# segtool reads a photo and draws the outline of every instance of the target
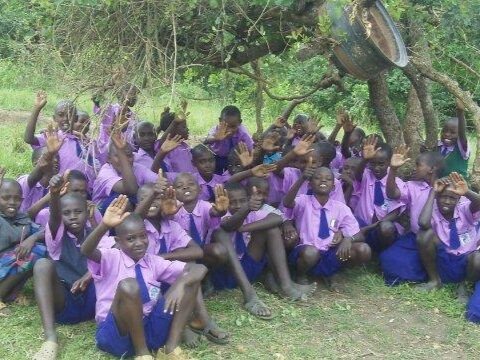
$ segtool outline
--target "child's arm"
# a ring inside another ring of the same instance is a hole
[[[341,108],[337,110],[336,118],[336,122],[335,126],[333,130],[328,138],[328,141],[333,144],[335,144],[336,138],[340,129],[343,127],[344,120],[348,114],[346,114],[345,110]]]
[[[464,196],[471,201],[469,208],[472,214],[476,213],[476,212],[480,211],[480,195],[477,193],[469,189],[468,185],[464,178],[459,174],[455,172],[452,172],[449,177],[451,182],[455,188],[451,190],[460,196]]]
[[[465,108],[463,102],[457,98],[456,103],[456,109],[458,121],[458,138],[462,147],[464,151],[467,151],[468,147],[468,142],[466,132],[466,121],[464,113]]]
[[[173,251],[168,253],[160,254],[158,255],[167,260],[172,261],[176,260],[186,262],[193,262],[202,258],[203,256],[203,251],[201,247],[196,244],[192,239],[186,247],[177,249]]]
[[[35,219],[39,212],[47,206],[50,201],[50,193],[48,193],[36,202],[27,210],[27,215],[31,218],[29,219],[35,220]]]
[[[15,250],[16,256],[18,260],[22,260],[26,258],[30,253],[32,249],[36,242],[43,242],[45,237],[45,230],[43,229],[31,235],[21,242],[18,247],[17,246]]]
[[[392,156],[390,166],[390,171],[388,172],[386,186],[386,194],[387,198],[392,199],[399,199],[401,195],[401,192],[396,182],[397,169],[403,165],[411,159],[406,157],[409,149],[406,145],[402,145],[395,149],[394,153]]]
[[[225,183],[238,183],[250,177],[259,177],[266,178],[270,172],[274,172],[278,166],[275,164],[260,164],[250,169],[239,172],[231,176]]]
[[[122,180],[120,180],[113,186],[112,190],[117,193],[120,193],[130,195],[135,195],[138,189],[137,180],[127,157],[125,153],[125,149],[127,145],[126,141],[122,137],[121,132],[114,132],[111,137],[113,144],[116,148],[120,164],[120,175],[122,176]]]
[[[283,220],[281,216],[276,214],[270,213],[272,214],[267,215],[264,219],[253,222],[252,223],[240,226],[237,231],[242,232],[250,232],[266,230],[279,226],[283,223]]]
[[[380,149],[376,147],[377,143],[377,139],[372,135],[368,137],[367,137],[363,145],[362,152],[362,159],[358,167],[355,175],[357,180],[361,182],[363,175],[367,162],[372,159]]]
[[[309,181],[312,177],[316,169],[312,165],[313,159],[310,157],[308,160],[307,166],[301,177],[297,180],[289,190],[285,196],[283,200],[283,205],[287,208],[294,208],[295,204],[295,199],[299,190],[305,181]]]
[[[421,212],[418,220],[418,224],[420,229],[425,231],[431,228],[431,222],[433,210],[433,205],[438,186],[437,183],[439,183],[443,184],[440,180],[436,180],[438,181],[434,184],[434,188],[431,189],[426,202]],[[444,184],[442,189],[442,191],[445,186]]]
[[[81,247],[81,253],[91,260],[99,264],[101,260],[101,253],[97,248],[98,244],[103,236],[112,228],[120,224],[130,213],[126,212],[125,211],[128,205],[128,199],[126,195],[121,195],[112,202],[107,209],[100,224],[87,236]]]
[[[342,155],[346,158],[348,158],[352,156],[349,145],[350,137],[352,133],[356,126],[356,125],[349,116],[343,119],[343,126],[344,134],[342,138],[341,145],[341,149]]]
[[[35,137],[36,125],[37,125],[38,117],[41,111],[47,102],[47,94],[43,91],[39,91],[36,95],[35,104],[30,118],[24,133],[24,141],[28,144],[32,145],[37,146],[39,145],[38,141]]]
[[[151,168],[152,172],[158,172],[161,167],[162,162],[168,154],[176,148],[181,144],[183,140],[180,135],[176,135],[172,137],[169,134],[161,144],[160,149],[155,156]]]
[[[252,190],[252,194],[247,204],[243,208],[239,209],[236,213],[229,217],[222,220],[221,226],[224,230],[228,232],[232,232],[238,230],[243,224],[250,211],[256,211],[260,209],[263,205],[263,201],[262,197],[258,193],[255,185]]]
[[[210,217],[221,217],[225,215],[228,209],[229,205],[229,199],[227,195],[227,193],[222,184],[217,184],[214,189],[215,201],[215,203],[212,203],[212,207],[209,212]]]
[[[49,227],[51,233],[53,238],[55,238],[58,230],[62,221],[62,218],[60,205],[61,189],[68,186],[68,170],[62,175],[64,176],[58,174],[52,177],[49,184],[50,200],[50,215],[48,223]]]
[[[289,152],[281,159],[274,164],[277,165],[277,169],[275,172],[279,175],[283,169],[288,166],[293,159],[298,156],[302,156],[314,151],[311,147],[316,138],[315,135],[310,134],[302,136],[302,138],[293,149]]]
[[[139,215],[145,219],[147,215],[149,209],[154,200],[159,196],[161,196],[166,192],[168,183],[166,179],[163,176],[163,171],[160,169],[158,172],[158,177],[152,191],[149,192],[146,198],[142,201],[138,203],[134,211],[134,213]]]

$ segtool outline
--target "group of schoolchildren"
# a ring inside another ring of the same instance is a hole
[[[19,297],[24,283],[33,275],[34,291],[43,326],[44,341],[32,359],[56,359],[59,350],[55,324],[74,324],[96,318],[96,343],[98,348],[115,356],[149,359],[183,358],[179,345],[196,346],[202,337],[218,344],[228,344],[230,335],[216,324],[205,307],[204,294],[239,287],[243,296],[243,308],[251,314],[266,321],[275,315],[259,297],[251,283],[262,281],[268,290],[287,300],[304,301],[316,291],[316,280],[321,278],[331,290],[338,290],[337,273],[346,267],[365,264],[378,257],[387,285],[415,281],[421,289],[430,290],[455,282],[465,298],[465,282],[480,280],[479,232],[480,195],[470,189],[466,180],[469,153],[462,104],[457,104],[457,117],[445,121],[437,148],[419,153],[410,179],[402,180],[396,173],[409,162],[406,146],[394,150],[377,134],[366,136],[345,111],[338,111],[336,127],[327,139],[315,121],[306,115],[296,115],[291,125],[281,116],[254,141],[242,123],[241,113],[236,106],[225,106],[218,120],[202,143],[190,148],[185,105],[177,114],[165,108],[158,127],[139,119],[133,110],[139,91],[133,84],[125,84],[118,93],[118,104],[95,104],[94,112],[100,120],[99,133],[91,136],[89,114],[78,110],[72,101],[61,101],[55,107],[52,124],[36,135],[37,119],[48,98],[40,91],[23,139],[33,148],[31,172],[15,180],[2,177],[0,191],[0,308]],[[467,306],[467,318],[480,323],[480,281]],[[339,130],[344,129],[341,141],[336,140]]]

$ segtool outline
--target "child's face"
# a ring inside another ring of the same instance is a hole
[[[429,180],[432,174],[433,170],[433,168],[420,158],[419,157],[416,161],[416,167],[414,172],[413,177],[416,180]]]
[[[110,151],[109,157],[109,161],[110,163],[114,168],[117,172],[120,172],[120,161],[117,150],[115,148]],[[130,146],[131,145],[127,145],[123,151],[124,151],[130,165],[131,166],[133,166],[134,157],[133,152]]]
[[[83,134],[87,134],[89,130],[90,124],[90,119],[88,115],[86,114],[79,114],[74,120],[72,124],[72,131],[75,131]]]
[[[451,191],[448,186],[444,191],[437,195],[437,205],[440,212],[444,217],[449,217],[453,216],[454,210],[459,200],[460,196]]]
[[[215,168],[215,159],[213,154],[209,151],[206,151],[196,155],[192,160],[193,165],[196,167],[199,173],[202,177],[208,176],[208,177],[213,175]]]
[[[53,117],[54,122],[57,124],[58,128],[64,132],[70,131],[70,124],[77,122],[77,112],[75,108],[72,104],[68,103],[64,103],[56,107]]]
[[[307,122],[303,119],[295,119],[292,126],[295,131],[295,136],[297,137],[301,137],[306,134],[307,128],[306,130]]]
[[[298,157],[297,166],[302,172],[306,169],[310,156],[312,159],[312,167],[316,167],[320,165],[319,159],[320,155],[317,151],[313,151],[305,155]]]
[[[388,159],[388,155],[385,151],[379,150],[376,154],[373,159],[370,160],[368,164],[369,169],[373,172],[374,176],[379,180],[385,177],[387,173],[390,161],[389,157]]]
[[[0,211],[8,218],[15,218],[17,214],[21,204],[23,200],[22,195],[22,191],[20,187],[17,183],[8,181],[8,182],[5,181],[0,188]]]
[[[257,194],[261,196],[262,198],[262,202],[265,203],[266,203],[268,198],[269,192],[269,185],[266,181],[256,185],[255,186],[257,190]],[[249,195],[251,194],[252,190],[253,189],[249,189]]]
[[[243,166],[242,166],[240,161],[237,156],[233,156],[235,157],[231,158],[229,162],[228,161],[227,169],[231,176],[232,175],[236,174],[244,170]]]
[[[310,181],[310,186],[314,194],[323,195],[327,195],[333,190],[334,184],[334,179],[333,175],[331,171],[325,168],[319,168],[312,177]]]
[[[457,141],[458,135],[458,120],[454,119],[449,119],[445,124],[442,129],[441,134],[441,140],[445,146],[449,147],[455,145]]]
[[[152,202],[149,209],[148,209],[146,217],[150,219],[154,219],[159,217],[161,213],[161,198],[162,197],[158,196]],[[149,187],[143,187],[139,189],[137,193],[137,197],[138,203],[140,203],[146,199],[150,194],[150,191],[153,191],[153,188]]]
[[[120,231],[117,230],[116,241],[120,249],[128,256],[136,262],[143,258],[146,252],[148,245],[148,239],[145,228],[143,222],[134,221],[130,221],[125,224],[123,224]]]
[[[70,198],[66,197],[61,199],[61,210],[62,220],[65,227],[68,231],[74,234],[79,234],[84,230],[87,219],[87,204],[85,199],[81,200],[77,198]]]
[[[178,200],[184,203],[190,203],[197,202],[200,189],[198,184],[193,176],[189,174],[183,174],[178,176],[175,180],[174,185],[176,196]]]
[[[157,137],[152,123],[142,123],[138,125],[138,126],[135,132],[135,141],[138,147],[146,151],[150,151],[154,149],[154,144]]]
[[[247,193],[246,191],[242,189],[243,190],[232,190],[227,192],[229,199],[229,213],[234,214],[242,208],[248,204],[248,198]]]
[[[221,120],[225,122],[226,126],[226,130],[232,134],[235,134],[241,124],[241,118],[237,115],[227,115],[229,116],[224,116]]]
[[[70,193],[78,194],[79,195],[85,199],[88,197],[87,184],[85,181],[78,179],[73,179],[69,181],[67,192]]]
[[[189,130],[187,126],[187,122],[185,121],[180,122],[182,123],[177,123],[174,131],[175,135],[177,135],[181,136],[182,139],[187,140],[189,136]]]
[[[350,136],[349,141],[349,147],[351,151],[355,156],[359,156],[361,154],[363,138],[359,132],[354,129]]]
[[[341,173],[345,175],[352,179],[355,178],[355,175],[359,165],[360,165],[361,159],[359,158],[348,158],[344,163]]]

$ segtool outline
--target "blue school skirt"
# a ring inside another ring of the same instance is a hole
[[[332,276],[339,271],[343,267],[343,263],[339,260],[336,254],[338,247],[332,247],[325,251],[320,251],[321,256],[317,264],[310,269],[309,274],[313,276],[319,276],[328,277]],[[297,264],[298,258],[302,249],[305,245],[298,245],[291,251],[288,257],[288,262],[296,268]]]
[[[98,324],[96,332],[96,344],[99,349],[120,358],[135,356],[135,350],[130,336],[126,335],[122,336],[117,326],[115,318],[112,312],[110,311],[104,321]],[[156,351],[166,343],[168,337],[173,316],[168,313],[164,313],[164,298],[159,298],[157,303],[149,314],[143,317],[143,323],[145,338],[147,346],[150,351]]]
[[[231,289],[236,288],[238,284],[236,279],[231,272],[228,266],[221,266],[210,271],[210,278],[214,287],[216,290]],[[243,256],[240,261],[242,267],[250,283],[255,282],[261,274],[267,263],[266,257],[262,258],[259,262],[255,260],[249,255],[247,251]]]
[[[368,231],[365,236],[365,243],[367,243],[370,247],[372,251],[376,253],[380,253],[382,250],[380,244],[378,229],[378,226],[373,229]],[[358,223],[360,228],[366,227],[368,224],[360,218],[356,217]]]
[[[94,319],[95,315],[96,295],[94,283],[92,279],[85,291],[74,294],[71,293],[69,284],[62,281],[65,299],[65,305],[63,310],[59,313],[55,314],[56,322],[60,324],[75,324]]]
[[[480,281],[478,281],[475,286],[475,289],[467,305],[466,312],[466,318],[470,321],[476,323],[480,323]]]

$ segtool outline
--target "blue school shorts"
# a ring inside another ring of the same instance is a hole
[[[132,341],[129,335],[122,336],[117,326],[115,318],[112,312],[110,311],[104,321],[98,324],[96,332],[96,343],[98,348],[103,351],[111,354],[117,357],[131,357],[135,355],[135,352]],[[159,298],[157,303],[152,310],[151,313],[143,318],[143,324],[146,342],[147,346],[150,351],[156,351],[166,343],[169,334],[171,323],[173,319],[173,315],[164,312],[164,298]]]
[[[310,269],[309,274],[313,276],[320,276],[329,277],[340,271],[343,265],[342,261],[339,260],[336,254],[338,247],[332,247],[325,251],[320,251],[321,255],[320,259],[315,266]],[[302,249],[305,245],[297,245],[291,252],[288,257],[288,261],[291,265],[296,267],[299,255]]]
[[[365,236],[365,240],[363,241],[369,245],[373,252],[377,253],[381,253],[385,249],[382,249],[379,238],[379,234],[378,227],[376,227],[373,229],[368,231]],[[360,228],[362,228],[368,225],[366,222],[361,219],[356,217],[357,220],[359,224]],[[397,231],[396,229],[397,237],[398,235]]]
[[[476,323],[480,323],[480,281],[477,281],[474,292],[473,293],[468,302],[466,310],[466,318],[470,321]]]
[[[75,324],[93,319],[95,316],[96,296],[94,283],[91,281],[85,291],[72,294],[70,290],[70,286],[62,281],[64,291],[65,301],[64,309],[59,313],[55,315],[56,322],[60,324]]]
[[[467,274],[468,254],[458,255],[454,255],[446,252],[446,246],[441,242],[437,247],[437,259],[436,257],[437,270],[443,284],[444,283],[457,283],[465,280]]]
[[[227,266],[221,266],[223,267],[216,268],[210,272],[210,278],[215,289],[218,290],[228,289],[232,289],[237,287],[237,281]],[[265,257],[258,261],[255,260],[246,252],[243,256],[240,261],[242,267],[249,281],[252,283],[257,280],[260,275],[265,267],[267,262]]]

